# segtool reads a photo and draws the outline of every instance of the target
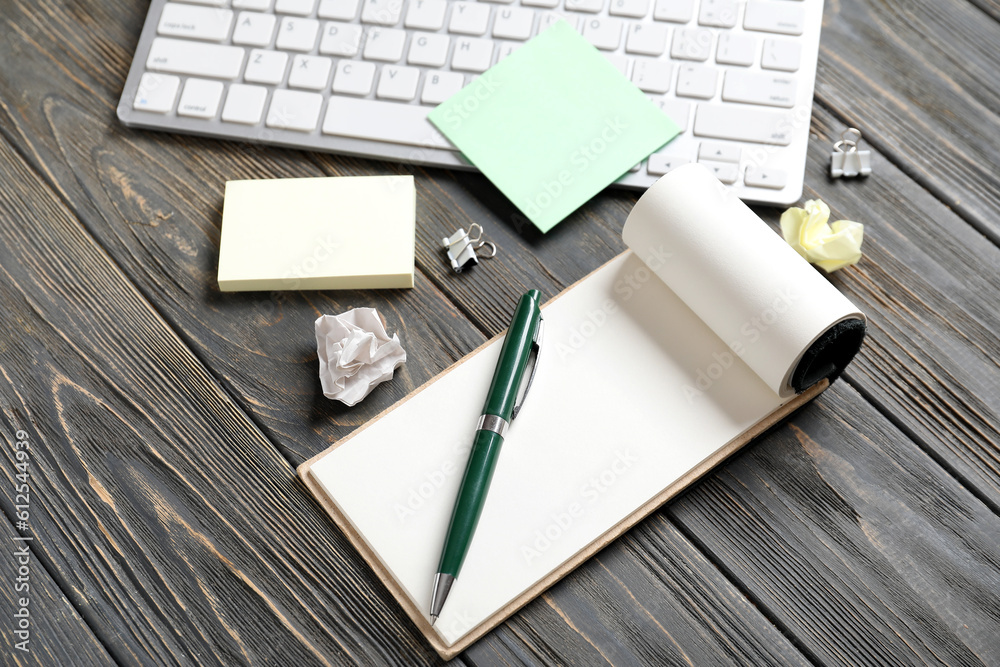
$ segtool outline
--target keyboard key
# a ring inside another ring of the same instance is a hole
[[[248,82],[271,84],[279,84],[283,81],[288,59],[288,54],[281,52],[255,49],[251,51],[246,70],[244,74],[244,80]]]
[[[682,23],[687,23],[693,18],[694,0],[656,0],[653,16],[655,20]]]
[[[699,160],[699,163],[710,169],[717,178],[724,184],[733,184],[738,180],[739,174],[739,168],[738,164],[730,163],[705,161]]]
[[[678,96],[709,99],[715,95],[717,89],[718,71],[714,68],[697,65],[684,65],[680,67],[675,91]]]
[[[159,113],[168,113],[172,109],[180,84],[179,77],[146,72],[142,75],[133,104],[133,109]]]
[[[492,62],[494,43],[489,40],[470,38],[461,38],[456,40],[452,60],[452,69],[465,71],[482,72],[489,68]]]
[[[598,13],[603,9],[605,0],[565,0],[565,10],[570,11],[593,13]]]
[[[706,61],[711,53],[713,34],[710,30],[698,29],[676,29],[674,33],[674,37],[671,49],[671,57],[675,59],[698,61]]]
[[[244,124],[255,125],[260,121],[267,95],[267,89],[263,87],[240,84],[232,84],[229,89],[221,117],[223,121]]]
[[[205,7],[201,7],[178,3],[168,2],[163,8],[157,30],[159,35],[174,36],[212,41],[221,41],[227,38],[233,19],[233,10]]]
[[[738,5],[737,0],[702,0],[699,15],[699,24],[705,26],[728,28],[734,27],[737,21]]]
[[[521,4],[524,6],[540,7],[545,8],[553,8],[559,5],[559,0],[521,0]]]
[[[617,49],[621,41],[623,22],[617,19],[600,17],[585,18],[583,34],[584,38],[597,48],[602,50],[613,51]]]
[[[746,6],[744,21],[744,29],[793,35],[802,35],[804,28],[804,9],[801,3],[786,1],[750,0]]]
[[[363,34],[363,28],[359,25],[331,21],[324,24],[319,50],[320,54],[334,55],[344,57],[356,56],[359,51]]]
[[[193,4],[204,5],[218,7],[226,5],[226,0],[186,0],[187,3]]]
[[[629,72],[630,59],[622,55],[608,52],[603,52],[602,55],[613,65],[620,71],[622,75],[628,78]]]
[[[696,111],[693,131],[696,136],[788,146],[791,141],[792,130],[794,126],[794,118],[791,113],[723,105],[701,104]]]
[[[391,26],[396,25],[399,21],[402,10],[403,0],[363,0],[362,6],[361,19],[362,23],[366,23],[387,26]]]
[[[319,28],[319,21],[308,19],[284,17],[281,22],[276,43],[276,48],[304,52],[310,51],[314,48]]]
[[[464,76],[458,73],[444,71],[442,72],[427,72],[421,98],[421,103],[437,105],[445,101],[464,87]]]
[[[535,12],[526,9],[515,7],[504,7],[497,10],[494,21],[493,36],[502,39],[525,40],[531,36]]]
[[[637,87],[646,92],[663,94],[669,91],[672,74],[672,63],[664,61],[638,58],[634,62],[631,80]]]
[[[442,67],[446,64],[450,39],[447,35],[415,32],[411,39],[409,52],[407,58],[409,64],[422,65],[430,67]]]
[[[609,11],[610,15],[637,18],[642,18],[649,12],[650,0],[611,0],[611,5]]]
[[[490,16],[490,6],[486,4],[467,2],[453,2],[450,22],[448,28],[449,32],[470,35],[485,35]]]
[[[738,33],[722,33],[719,37],[716,55],[716,62],[720,64],[726,64],[744,66],[751,66],[755,60],[756,52],[756,39],[750,35]]]
[[[367,95],[371,90],[376,68],[374,64],[365,62],[342,60],[337,63],[337,67],[333,83],[333,92],[360,95]]]
[[[794,78],[784,74],[770,74],[739,70],[731,70],[726,73],[722,95],[722,100],[730,102],[737,102],[791,108],[795,103],[797,88],[797,84]]]
[[[276,23],[276,19],[274,15],[248,11],[239,13],[232,39],[234,44],[242,44],[256,46],[266,46],[270,44]]]
[[[424,147],[457,150],[426,118],[430,108],[420,106],[360,99],[332,97],[330,101],[322,128],[323,134],[328,134]]]
[[[411,0],[403,24],[408,28],[436,31],[441,29],[444,25],[447,8],[447,2],[440,0]]]
[[[792,72],[799,70],[801,56],[801,43],[789,40],[773,40],[769,39],[764,41],[761,63],[761,68]]]
[[[376,89],[376,97],[401,101],[409,101],[415,98],[420,74],[420,70],[416,68],[386,65],[381,69],[378,85]]]
[[[317,56],[296,55],[293,59],[288,81],[288,87],[302,88],[314,90],[322,90],[326,88],[328,83],[333,61],[328,58]]]
[[[275,8],[275,12],[279,13],[290,14],[301,16],[307,16],[311,14],[315,6],[316,0],[276,0]]]
[[[744,182],[747,187],[757,187],[775,189],[781,189],[785,187],[787,183],[787,173],[779,169],[748,166],[745,172]]]
[[[307,132],[311,132],[316,129],[323,100],[323,95],[316,93],[311,93],[279,89],[274,92],[265,123],[269,127]]]
[[[265,12],[270,9],[272,0],[233,0],[232,5],[234,9],[244,9]],[[225,0],[215,2],[215,4],[220,6],[225,4]]]
[[[647,172],[651,175],[657,176],[665,174],[680,166],[692,162],[688,157],[667,153],[663,154],[659,153],[655,153],[649,156],[647,164]]]
[[[246,51],[240,47],[227,46],[158,37],[153,40],[145,66],[149,70],[227,79],[233,79],[239,74]]]
[[[704,142],[700,144],[698,151],[698,159],[721,162],[732,162],[739,163],[741,158],[742,149],[739,145],[727,144],[716,142]]]
[[[221,82],[193,78],[189,78],[185,84],[177,110],[178,115],[209,119],[214,118],[218,111],[220,101],[224,86]]]
[[[382,28],[370,28],[368,32],[364,47],[363,56],[366,60],[375,60],[387,62],[398,62],[402,57],[406,39],[406,32],[400,29]]]
[[[508,56],[523,45],[510,42],[505,42],[501,44],[497,54],[496,62],[499,62]]]
[[[539,25],[536,34],[542,32],[549,27],[560,20],[564,20],[576,30],[579,25],[580,17],[576,15],[568,15],[557,12],[544,12],[539,18]]]
[[[691,104],[685,101],[667,98],[650,98],[652,102],[658,106],[678,127],[682,133],[687,130],[691,113]]]
[[[321,0],[317,14],[321,18],[342,21],[351,21],[357,16],[360,0]]]
[[[669,29],[665,25],[634,23],[629,28],[626,43],[626,52],[645,55],[658,56],[664,54],[669,33]]]

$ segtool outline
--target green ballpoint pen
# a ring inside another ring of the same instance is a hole
[[[461,484],[449,526],[433,588],[430,612],[432,626],[436,622],[452,587],[461,569],[481,514],[508,426],[522,406],[534,377],[544,325],[539,305],[540,295],[539,290],[530,290],[520,298],[503,344],[484,408],[477,426],[469,459]],[[535,359],[519,402],[518,396],[528,363],[533,354]]]

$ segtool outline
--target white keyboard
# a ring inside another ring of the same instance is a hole
[[[118,108],[119,120],[129,126],[466,169],[473,168],[426,119],[427,112],[558,19],[566,20],[680,125],[682,134],[617,181],[622,187],[645,188],[675,166],[694,161],[705,163],[744,200],[789,205],[801,197],[823,6],[821,0],[434,0],[153,0]]]

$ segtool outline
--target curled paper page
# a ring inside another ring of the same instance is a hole
[[[837,377],[860,347],[865,331],[865,316],[793,250],[704,166],[693,164],[680,167],[660,179],[640,198],[627,219],[623,232],[625,243],[780,397],[790,397],[826,377]]]
[[[780,222],[783,235],[786,241],[799,255],[828,272],[832,272],[849,265],[856,264],[862,256],[861,247],[863,240],[864,227],[861,223],[844,220],[839,220],[830,225],[828,221],[830,214],[830,208],[821,200],[807,200],[803,208],[791,207],[782,214]]]
[[[319,363],[319,373],[324,395],[328,398],[340,401],[348,406],[353,406],[363,399],[379,384],[392,378],[395,369],[406,361],[406,354],[401,346],[397,334],[389,337],[375,308],[357,308],[338,315],[323,315],[316,320],[315,325]]]

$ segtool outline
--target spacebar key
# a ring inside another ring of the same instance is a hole
[[[341,97],[331,97],[321,132],[326,134],[437,149],[458,150],[426,118],[431,108],[412,105]]]
[[[723,105],[702,104],[697,107],[693,133],[698,136],[788,146],[791,141],[794,123],[792,113],[753,109],[744,107],[730,107]]]

